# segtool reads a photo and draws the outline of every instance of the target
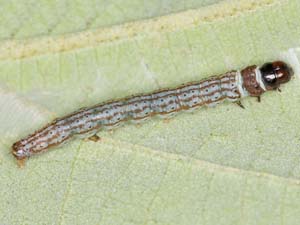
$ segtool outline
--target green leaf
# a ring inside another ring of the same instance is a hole
[[[300,98],[299,78],[300,4],[298,0],[277,0],[145,1],[117,0],[108,2],[84,1],[31,1],[0,1],[0,160],[0,224],[213,224],[298,224],[300,212],[300,149],[300,118],[299,114]],[[54,118],[71,112],[81,107],[138,93],[146,93],[160,88],[171,87],[253,64],[261,65],[265,61],[283,59],[289,62],[296,71],[294,79],[282,87],[282,93],[270,92],[263,95],[261,104],[250,98],[243,99],[244,110],[233,104],[225,103],[215,108],[202,108],[191,114],[181,114],[167,122],[154,118],[141,126],[127,124],[113,132],[99,131],[102,141],[98,143],[76,140],[62,147],[29,159],[24,169],[19,169],[11,152],[11,144],[29,134]]]

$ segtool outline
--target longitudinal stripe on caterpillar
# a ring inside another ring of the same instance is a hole
[[[87,108],[83,108],[68,115],[57,119],[34,133],[19,141],[13,144],[12,148],[12,152],[20,164],[27,158],[40,152],[45,151],[54,146],[59,146],[75,136],[85,136],[96,141],[99,137],[95,134],[101,129],[111,129],[127,121],[131,121],[137,123],[141,122],[153,116],[168,117],[176,114],[177,112],[191,110],[204,105],[210,107],[217,105],[225,100],[238,103],[241,107],[240,99],[247,96],[259,97],[266,91],[278,89],[280,85],[289,81],[293,73],[292,69],[285,63],[280,61],[276,61],[271,63],[267,63],[260,67],[254,65],[246,67],[240,71],[231,71],[219,76],[214,76],[207,79],[196,82],[189,83],[172,89],[164,89],[148,94],[138,95],[100,104]]]

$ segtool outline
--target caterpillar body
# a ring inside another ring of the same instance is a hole
[[[292,69],[285,63],[281,61],[274,61],[276,62],[266,63],[260,67],[255,65],[246,67],[240,71],[231,71],[218,76],[214,76],[207,79],[182,85],[176,88],[159,90],[153,93],[138,95],[108,102],[81,109],[61,118],[56,119],[49,124],[23,139],[20,140],[13,144],[12,149],[12,153],[18,161],[19,165],[23,165],[25,159],[33,155],[47,150],[52,147],[61,145],[76,136],[83,137],[88,137],[93,141],[100,139],[96,134],[100,129],[111,129],[127,121],[132,121],[138,123],[154,116],[164,117],[168,117],[175,114],[180,111],[188,111],[203,106],[211,107],[217,105],[225,100],[238,103],[241,107],[240,99],[247,96],[259,97],[266,91],[278,89],[281,84],[289,81],[293,73]]]

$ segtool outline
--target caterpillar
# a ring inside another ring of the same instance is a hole
[[[230,102],[234,102],[243,107],[240,101],[241,98],[249,96],[260,98],[263,93],[270,90],[279,90],[280,85],[289,81],[293,74],[292,68],[284,62],[280,61],[275,61],[266,63],[260,67],[255,65],[249,66],[241,70],[230,71],[218,76],[213,76],[197,82],[188,83],[175,88],[167,89],[162,89],[151,93],[138,95],[99,104],[93,106],[80,109],[66,116],[56,119],[27,137],[16,142],[12,146],[12,153],[18,161],[19,166],[23,166],[26,159],[33,155],[46,151],[55,146],[59,146],[77,136],[95,141],[100,139],[96,133],[102,129],[111,129],[116,127],[126,121],[130,121],[138,123],[154,116],[158,116],[163,118],[171,116],[181,111],[188,111],[203,106],[212,107],[226,100]]]

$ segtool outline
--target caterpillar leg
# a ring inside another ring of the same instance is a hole
[[[25,164],[26,158],[22,158],[24,159],[17,159],[17,164],[19,168],[24,168],[25,166]]]
[[[163,123],[169,123],[171,119],[169,118],[164,118],[163,121]]]
[[[138,128],[140,128],[142,126],[141,123],[137,123],[134,125]],[[112,134],[114,132],[109,133]]]
[[[238,106],[244,109],[246,108],[242,105],[241,101],[236,101],[238,102],[235,102]]]
[[[260,102],[261,102],[261,97],[259,96],[257,96],[257,101]]]
[[[101,139],[97,134],[93,134],[95,135],[88,137],[88,140],[96,142],[100,141]]]

